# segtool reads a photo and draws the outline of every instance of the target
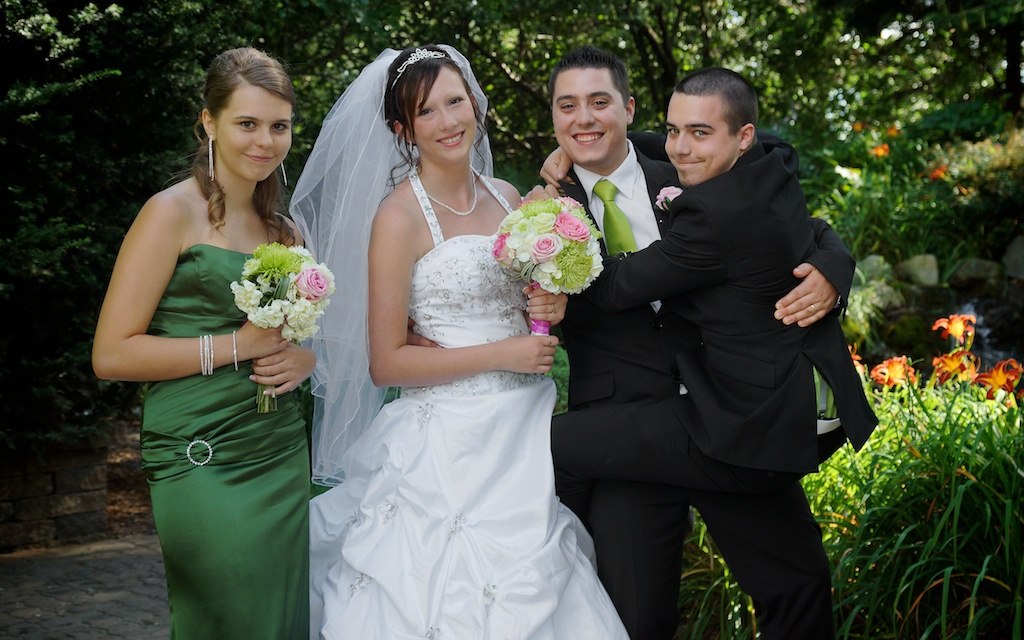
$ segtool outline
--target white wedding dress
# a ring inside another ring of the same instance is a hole
[[[556,395],[553,382],[545,376],[493,371],[441,385],[403,389],[400,398],[384,406],[365,435],[345,455],[346,482],[311,500],[311,638],[366,640],[526,640],[629,640],[614,608],[594,572],[592,542],[577,518],[555,498],[549,439],[550,421]],[[444,239],[433,211],[417,179],[412,181],[436,246],[416,263],[411,286],[410,314],[421,334],[447,348],[495,341],[525,333],[523,285],[500,268],[490,253],[494,237],[467,235]],[[489,190],[508,208],[487,179],[480,177]]]

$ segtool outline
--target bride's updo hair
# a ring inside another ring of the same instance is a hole
[[[486,132],[484,116],[460,67],[444,50],[435,44],[404,49],[389,66],[384,94],[384,119],[392,132],[396,133],[396,124],[401,125],[404,135],[396,135],[395,141],[399,154],[408,166],[415,167],[418,163],[413,141],[415,136],[414,121],[417,114],[425,103],[442,68],[448,68],[457,73],[473,106],[477,127],[475,141],[478,146]]]

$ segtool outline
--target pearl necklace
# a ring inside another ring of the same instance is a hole
[[[477,180],[477,175],[475,171],[471,172],[473,179],[471,184],[472,192],[472,202],[469,209],[465,211],[459,211],[445,203],[435,198],[428,193],[424,186],[423,191],[429,200],[447,209],[457,216],[464,217],[472,213],[475,209],[478,203]]]

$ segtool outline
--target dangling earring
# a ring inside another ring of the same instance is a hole
[[[208,141],[208,172],[210,180],[214,180],[215,176],[214,171],[214,159],[213,138],[209,136]]]
[[[283,161],[280,166],[281,173],[283,182],[283,184],[286,188],[288,185],[288,181],[284,163]]]

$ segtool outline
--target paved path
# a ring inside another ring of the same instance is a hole
[[[168,617],[163,567],[156,535],[137,535],[123,538],[45,549],[23,551],[0,555],[0,639],[63,640],[167,640]]]

